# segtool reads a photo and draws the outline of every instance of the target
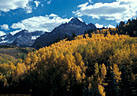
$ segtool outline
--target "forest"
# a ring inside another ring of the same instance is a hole
[[[44,93],[47,96],[137,96],[137,44],[136,29],[135,25],[137,24],[129,20],[127,23],[121,23],[115,28],[105,28],[99,29],[95,31],[91,30],[82,35],[74,36],[70,39],[66,38],[49,46],[44,47],[38,50],[31,48],[22,48],[10,46],[0,46],[0,94],[14,93],[25,94],[31,94],[22,96],[43,96]],[[132,34],[128,29],[132,30]]]
[[[91,35],[87,34],[78,36],[73,39],[75,40],[68,41],[67,39],[61,40],[61,41],[51,45],[32,52],[29,52],[25,59],[20,59],[16,62],[13,63],[12,61],[0,64],[0,92],[18,92],[31,93],[32,96],[42,96],[43,92],[47,96],[77,96],[75,95],[84,96],[126,96],[128,95],[133,96],[137,96],[137,37],[131,37],[127,35],[117,35],[119,34],[111,35],[110,33],[106,34],[93,34]]]

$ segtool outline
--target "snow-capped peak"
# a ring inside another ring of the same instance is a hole
[[[17,30],[9,33],[12,35],[14,35],[21,31],[22,30]]]

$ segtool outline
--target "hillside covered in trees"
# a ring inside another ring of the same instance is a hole
[[[133,96],[137,96],[137,60],[137,38],[133,37],[129,37],[128,35],[119,35],[117,34],[113,35],[109,34],[94,34],[90,35],[88,34],[76,36],[74,40],[68,41],[66,39],[52,45],[48,47],[45,47],[33,52],[30,52],[25,59],[26,60],[21,60],[15,63],[3,64],[0,65],[0,92],[19,92],[30,93],[34,96],[44,96],[41,94],[45,94],[47,96],[126,96],[128,95]]]
[[[137,35],[137,26],[136,28],[137,24],[137,17],[136,19],[132,19],[131,21],[130,18],[127,22],[121,21],[119,25],[117,25],[117,33],[120,34],[125,34],[129,35],[133,37],[136,37]]]
[[[137,0],[0,0],[0,96],[137,96]]]

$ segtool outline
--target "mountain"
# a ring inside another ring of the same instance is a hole
[[[84,33],[85,31],[92,30],[96,30],[96,26],[93,24],[92,23],[88,24],[85,23],[81,21],[77,18],[72,18],[69,22],[61,25],[57,27],[51,32],[45,32],[41,31],[29,32],[26,30],[22,30],[18,32],[13,32],[6,34],[2,34],[0,37],[0,45],[14,45],[24,47],[28,47],[33,45],[33,47],[37,48],[37,49],[42,47],[47,46],[58,41],[63,39],[67,37],[71,38],[74,34],[77,35],[85,34]]]
[[[23,47],[28,46],[26,47],[31,46],[32,46],[35,41],[40,35],[44,34],[45,33],[41,31],[29,32],[27,30],[24,30],[20,31],[14,34],[10,33],[6,34],[7,35],[0,36],[0,45],[10,45],[23,46]]]
[[[52,32],[46,33],[42,35],[38,38],[36,40],[34,44],[33,43],[33,47],[38,49],[42,47],[47,46],[59,40],[61,40],[65,38],[67,35],[67,37],[71,37],[74,35],[72,34],[79,35],[84,34],[85,31],[92,30],[96,30],[96,26],[94,24],[90,23],[91,24],[86,24],[86,23],[81,21],[77,18],[72,18],[69,22],[61,25],[55,28]]]

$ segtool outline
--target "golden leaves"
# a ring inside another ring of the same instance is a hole
[[[109,71],[108,71],[110,67],[113,72],[114,76],[114,78],[117,82],[122,79],[121,78],[121,73],[119,69],[117,64],[121,64],[128,63],[137,57],[137,44],[131,44],[127,42],[133,42],[129,36],[125,35],[112,35],[108,32],[106,36],[103,35],[105,34],[92,34],[92,38],[88,37],[88,34],[85,35],[86,39],[81,35],[75,38],[76,39],[71,41],[61,40],[60,42],[53,44],[50,46],[43,48],[31,53],[29,53],[25,61],[25,63],[18,63],[17,65],[17,69],[16,71],[18,75],[20,75],[27,71],[24,70],[30,70],[38,73],[39,75],[36,77],[41,80],[46,80],[42,82],[46,82],[47,79],[53,83],[54,85],[53,81],[55,81],[59,80],[61,86],[65,86],[62,84],[66,84],[65,87],[67,91],[70,91],[72,86],[76,84],[80,84],[87,87],[87,89],[96,93],[94,89],[96,88],[101,96],[105,96],[105,90],[103,86],[108,86],[109,84],[106,79]],[[104,32],[109,30],[103,30]],[[110,66],[107,66],[109,62]]]
[[[102,78],[106,78],[105,77],[107,73],[107,70],[105,65],[103,64],[102,63],[101,70]]]
[[[106,94],[104,90],[104,87],[102,85],[98,85],[98,89],[101,96],[106,96]]]
[[[24,74],[25,70],[26,72],[26,67],[24,63],[17,63],[17,66],[16,71],[17,75],[21,75]]]
[[[122,80],[121,79],[120,75],[121,77],[121,71],[120,73],[119,68],[117,64],[114,64],[113,66],[113,70],[115,77],[114,77],[117,83],[118,82],[120,81],[118,80]]]

